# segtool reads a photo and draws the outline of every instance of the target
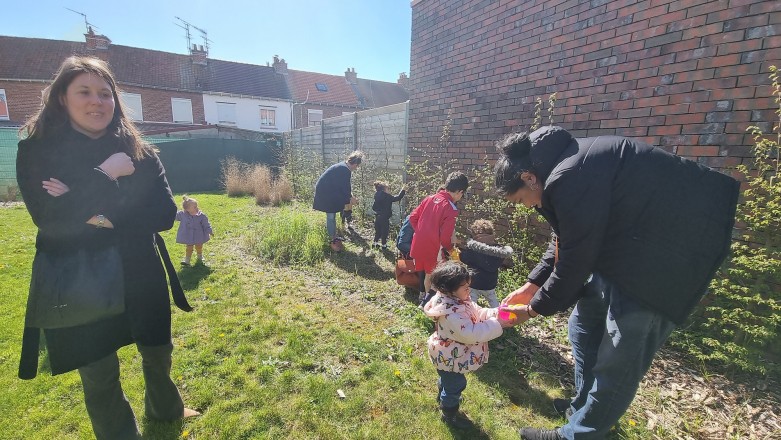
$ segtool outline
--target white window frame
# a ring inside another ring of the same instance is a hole
[[[193,124],[193,117],[192,102],[190,99],[182,98],[177,98],[171,97],[172,113],[172,120],[174,123],[189,124]]]
[[[322,110],[307,109],[308,122],[308,126],[318,126],[322,125],[323,114]],[[319,119],[312,121],[312,116],[315,115],[319,116]]]
[[[271,107],[259,106],[260,126],[262,128],[276,128],[276,107]],[[264,113],[266,117],[264,119]]]
[[[0,112],[0,120],[10,120],[10,108],[8,104],[7,96],[5,90],[6,89],[0,89],[0,101],[2,104],[1,109],[2,107],[2,112]]]
[[[233,125],[237,125],[236,112],[236,102],[224,102],[218,101],[216,103],[218,124]]]
[[[143,114],[143,107],[141,95],[135,93],[121,92],[120,97],[124,105],[124,109],[127,115],[127,117],[134,121],[144,121]]]

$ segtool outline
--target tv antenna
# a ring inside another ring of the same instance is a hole
[[[188,50],[192,47],[191,38],[190,27],[200,32],[201,36],[203,40],[206,52],[208,53],[209,49],[209,42],[213,42],[207,36],[207,31],[196,26],[192,24],[177,16],[174,17],[184,25],[176,24],[176,25],[186,30],[186,35]]]
[[[84,18],[85,26],[87,28],[87,32],[89,32],[92,28],[96,29],[100,29],[98,27],[93,24],[88,22],[86,14],[83,13],[69,8],[65,7],[65,9],[80,15]]]

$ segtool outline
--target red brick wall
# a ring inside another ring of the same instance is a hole
[[[171,98],[182,98],[191,100],[194,124],[205,124],[205,120],[202,95],[198,93],[183,92],[160,89],[133,87],[120,84],[119,87],[122,91],[141,95],[143,116],[145,122],[173,122]]]
[[[452,110],[453,123],[450,154],[465,165],[481,163],[482,152],[493,151],[493,143],[503,135],[529,127],[533,123],[534,99],[557,92],[554,121],[579,137],[613,134],[635,137],[716,168],[732,167],[750,155],[751,140],[744,129],[756,123],[769,133],[775,116],[767,68],[773,63],[781,68],[781,2],[762,0],[590,0],[471,0],[412,0],[411,95],[409,122],[409,146],[419,148],[437,144],[448,110]],[[544,112],[543,124],[549,123]]]
[[[28,82],[6,81],[0,80],[0,88],[5,90],[9,111],[10,121],[19,123],[23,123],[39,109],[41,104],[41,91],[49,84],[41,82]]]
[[[192,103],[193,116],[195,124],[205,124],[202,94],[127,86],[118,85],[123,92],[141,94],[144,120],[151,122],[173,122],[171,97],[190,99]],[[0,80],[0,89],[5,89],[9,108],[10,120],[14,122],[23,123],[30,116],[38,110],[41,104],[41,96],[43,89],[49,84],[41,82],[6,81]]]

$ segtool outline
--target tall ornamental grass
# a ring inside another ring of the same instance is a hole
[[[251,251],[265,260],[282,265],[312,265],[323,260],[325,255],[328,238],[323,217],[317,213],[294,206],[282,207],[275,216],[261,216],[259,223],[248,239]]]

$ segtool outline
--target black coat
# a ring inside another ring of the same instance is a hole
[[[512,256],[513,250],[510,246],[504,246],[488,244],[473,240],[469,240],[461,250],[460,255],[460,260],[469,267],[472,276],[470,287],[479,290],[490,290],[495,289],[498,283],[498,273],[503,261],[507,258]]]
[[[95,168],[113,153],[120,151],[118,140],[110,135],[94,140],[68,127],[50,140],[24,140],[19,143],[17,159],[17,180],[27,208],[38,229],[35,248],[49,252],[64,252],[80,248],[97,248],[117,244],[122,257],[125,279],[126,312],[119,317],[76,327],[44,331],[53,375],[69,371],[106,356],[120,347],[134,342],[151,346],[167,344],[171,339],[171,315],[166,276],[154,239],[154,233],[172,228],[177,208],[157,154],[150,151],[142,160],[134,160],[135,171],[132,175],[119,178],[117,184]],[[19,377],[30,378],[35,376],[37,365],[37,341],[40,329],[26,327]],[[41,181],[56,177],[70,187],[70,191],[59,197],[52,197],[41,188]],[[113,223],[115,229],[99,229],[84,222],[96,214],[102,214]]]
[[[558,262],[554,264],[554,242],[529,276],[529,281],[542,287],[530,303],[536,311],[546,316],[565,309],[578,300],[582,286],[592,272],[597,272],[616,285],[623,293],[680,324],[698,303],[728,252],[739,191],[739,182],[725,175],[657,148],[622,137],[608,136],[576,140],[560,127],[545,127],[532,133],[531,162],[539,181],[544,183],[541,206],[538,210],[546,219],[559,238]]]
[[[346,204],[350,203],[351,195],[351,171],[346,162],[340,162],[329,167],[318,179],[316,183],[313,205],[313,209],[323,212],[330,213],[341,212]]]
[[[395,196],[389,194],[383,190],[375,192],[374,201],[372,208],[377,217],[385,217],[390,218],[392,215],[392,205],[403,198],[405,194],[405,190],[401,190],[400,193]]]

